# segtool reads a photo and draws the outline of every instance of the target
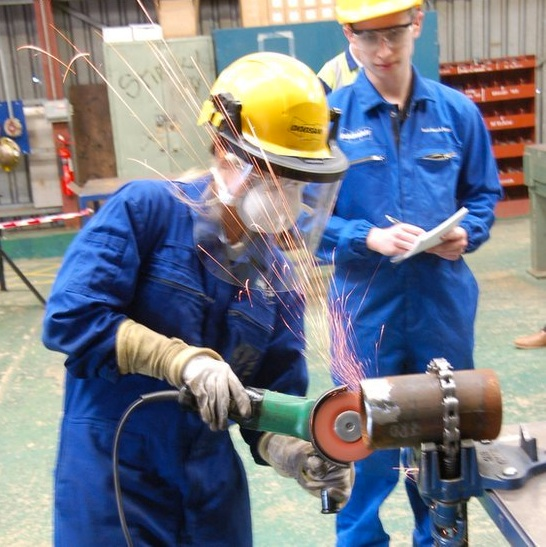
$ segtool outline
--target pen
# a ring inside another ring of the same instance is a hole
[[[394,224],[401,223],[401,221],[387,214],[386,213],[385,217],[390,223]]]

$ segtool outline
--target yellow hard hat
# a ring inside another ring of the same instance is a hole
[[[20,162],[22,154],[19,145],[12,139],[8,137],[0,137],[0,165],[4,171],[9,172],[16,168]]]
[[[350,24],[368,20],[404,11],[412,8],[421,6],[424,0],[337,0],[336,5],[336,15],[337,19],[340,24]]]
[[[299,180],[336,180],[347,167],[347,161],[335,144],[335,139],[331,137],[331,114],[322,85],[314,72],[302,62],[287,55],[271,52],[260,52],[241,57],[222,71],[211,88],[209,99],[204,103],[197,124],[211,123],[219,135],[228,142],[238,156],[249,155],[256,161],[271,165],[278,172]]]

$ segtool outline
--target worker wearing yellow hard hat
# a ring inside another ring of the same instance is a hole
[[[320,79],[327,93],[338,88],[353,82],[362,66],[358,50],[353,43],[354,36],[351,25],[360,22],[398,12],[403,12],[412,8],[419,8],[422,4],[423,0],[403,0],[399,1],[387,0],[373,0],[366,2],[351,0],[341,0],[336,3],[336,19],[343,27],[344,33],[349,43],[345,50],[325,63],[318,73]]]
[[[333,263],[333,278],[329,288],[330,305],[336,307],[335,317],[345,317],[346,328],[339,324],[332,332],[332,375],[337,385],[353,384],[355,377],[377,378],[426,372],[427,364],[437,357],[445,358],[455,370],[473,369],[474,328],[479,291],[475,277],[462,256],[479,248],[489,237],[495,206],[502,193],[488,132],[478,107],[462,93],[421,75],[413,62],[415,40],[420,36],[424,17],[421,0],[337,0],[336,14],[349,43],[349,49],[359,66],[351,80],[343,82],[327,95],[330,107],[341,111],[337,143],[350,162],[318,250],[318,256]],[[407,451],[379,450],[355,464],[355,481],[349,501],[336,518],[337,547],[389,546],[390,537],[380,518],[383,504],[398,483],[401,467],[407,467]],[[429,510],[412,472],[408,470],[405,485],[414,518],[413,539],[411,529],[404,544],[422,547],[443,543]],[[435,247],[402,260],[420,235],[434,228],[465,207],[469,212]],[[336,355],[340,332],[344,332],[344,348],[352,348],[353,356]],[[385,417],[397,429],[395,409],[385,409]],[[457,432],[449,429],[446,437],[453,438]],[[359,363],[358,376],[351,364]]]
[[[344,24],[349,24],[381,17],[395,13],[402,12],[414,7],[419,7],[423,4],[423,0],[370,0],[366,1],[352,0],[338,0],[336,3],[336,17],[339,23]]]
[[[230,412],[248,418],[252,403],[244,385],[303,396],[308,386],[304,333],[306,274],[295,259],[312,261],[312,244],[318,241],[348,162],[336,145],[331,113],[322,87],[312,69],[300,61],[281,53],[259,52],[237,59],[219,74],[198,120],[209,130],[213,152],[210,169],[203,173],[184,174],[179,181],[137,179],[122,186],[84,227],[67,252],[48,299],[42,337],[47,348],[66,354],[66,393],[56,471],[54,545],[88,547],[99,545],[181,545],[239,547],[252,546],[251,508],[246,474],[228,431]],[[309,494],[321,498],[323,490],[340,505],[348,499],[352,478],[351,466],[337,465],[318,456],[312,442],[287,435],[240,429],[257,465],[271,465],[282,477],[295,479]],[[129,432],[118,435],[132,401],[156,399],[159,392],[182,389],[184,385],[196,400],[195,412],[164,401],[131,415]]]

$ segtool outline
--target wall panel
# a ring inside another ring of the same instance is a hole
[[[537,87],[541,91],[545,86],[543,63],[546,57],[544,33],[546,12],[546,0],[426,0],[425,7],[437,11],[439,52],[440,62],[532,54],[536,55],[539,64],[536,75]],[[24,44],[37,44],[37,33],[32,0],[0,0],[0,47],[6,58],[6,70],[13,97],[24,101],[26,105],[41,104],[45,96],[42,65],[40,55],[28,50],[17,50]],[[120,26],[149,22],[136,0],[52,0],[56,26],[71,39],[79,50],[87,52],[99,70],[103,70],[103,57],[101,31],[102,26]],[[238,0],[201,0],[200,29],[203,34],[210,35],[214,29],[236,27],[239,23]],[[67,96],[70,86],[102,83],[100,78],[90,66],[80,59],[77,63],[77,73],[69,77],[65,85]],[[546,137],[544,93],[537,96],[537,140],[543,143]],[[72,46],[59,35],[58,46],[63,61],[75,55]],[[153,20],[156,20],[154,0],[141,0]],[[25,184],[25,166],[11,176],[17,180],[16,185]],[[0,101],[4,98],[0,89]],[[0,179],[6,176],[0,172]]]
[[[426,2],[427,8],[436,10],[438,14],[438,38],[440,46],[440,62],[457,62],[478,59],[534,54],[537,58],[536,80],[537,86],[537,142],[543,142],[546,137],[546,124],[544,117],[546,96],[541,92],[545,88],[544,61],[546,57],[544,33],[546,10],[546,0],[434,0]]]
[[[22,99],[26,109],[33,112],[28,121],[31,126],[38,122],[46,134],[51,130],[50,124],[44,117],[43,104],[46,98],[46,88],[44,84],[43,54],[23,46],[39,46],[33,0],[0,0],[0,48],[4,62],[5,82],[0,72],[0,101]],[[77,50],[89,53],[90,58],[99,70],[103,70],[102,38],[101,27],[106,26],[122,26],[149,22],[136,0],[53,0],[52,6],[57,32],[57,43],[60,59],[68,63]],[[9,174],[0,169],[0,216],[22,214],[28,214],[33,208],[58,207],[61,203],[57,190],[57,162],[53,142],[46,143],[33,141],[31,148],[31,155]],[[64,93],[67,98],[73,86],[103,83],[97,73],[83,59],[75,63],[76,72],[67,78],[64,84]],[[151,17],[155,18],[154,0],[139,0],[150,11]],[[51,70],[58,70],[63,76],[66,70],[60,65],[52,63]]]

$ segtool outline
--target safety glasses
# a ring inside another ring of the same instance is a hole
[[[385,42],[388,47],[392,49],[399,47],[402,45],[407,35],[407,30],[413,25],[414,21],[413,20],[408,23],[394,26],[382,29],[366,29],[358,30],[349,25],[351,31],[363,49],[370,50],[374,50],[379,48],[381,42]]]

